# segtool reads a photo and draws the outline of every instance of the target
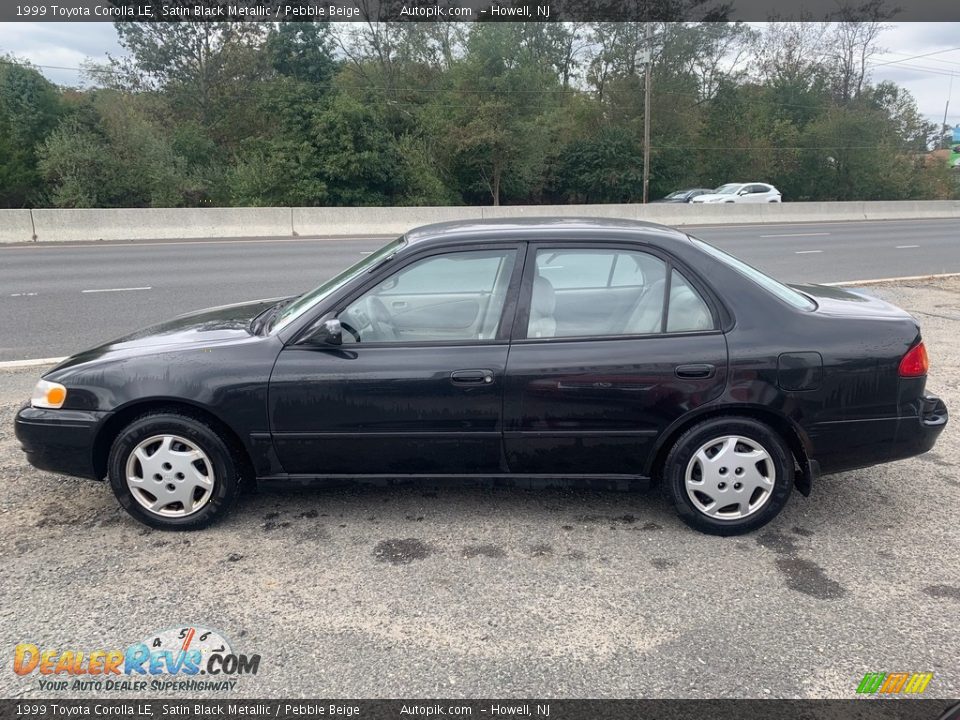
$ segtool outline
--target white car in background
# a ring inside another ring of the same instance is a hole
[[[692,204],[711,203],[782,203],[781,193],[772,185],[761,183],[731,183],[717,187],[711,194],[700,195],[692,199]]]

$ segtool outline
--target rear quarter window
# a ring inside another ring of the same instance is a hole
[[[735,257],[697,238],[690,236],[691,241],[699,248],[716,259],[731,267],[785,302],[798,309],[806,311],[812,311],[816,309],[816,305],[810,298],[754,268]]]

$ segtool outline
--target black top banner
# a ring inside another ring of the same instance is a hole
[[[809,21],[873,21],[880,20],[941,22],[960,20],[960,3],[955,0],[557,0],[256,0],[138,0],[132,3],[121,0],[65,0],[25,2],[13,1],[0,5],[0,21],[89,21],[93,22],[134,21],[146,22],[215,21],[443,22],[512,21],[516,22],[629,21],[648,22]]]

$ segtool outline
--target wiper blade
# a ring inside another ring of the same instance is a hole
[[[264,327],[275,316],[277,311],[291,302],[295,298],[290,298],[280,301],[266,308],[252,319],[250,325],[250,329],[253,334],[259,334]]]
[[[261,322],[266,331],[269,332],[272,328],[274,322],[282,309],[286,307],[300,296],[295,296],[282,301],[271,307],[263,317]]]

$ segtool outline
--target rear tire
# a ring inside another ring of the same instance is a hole
[[[776,431],[758,420],[742,417],[719,417],[699,423],[681,435],[671,449],[665,461],[663,475],[669,494],[680,517],[690,526],[705,533],[726,536],[747,533],[765,525],[778,515],[788,501],[794,482],[794,459],[785,442]]]
[[[119,433],[112,445],[108,460],[108,477],[115,496],[122,507],[137,520],[153,528],[168,530],[192,530],[206,527],[227,512],[239,492],[241,464],[232,451],[228,443],[216,430],[197,418],[172,410],[146,414],[133,421]]]

